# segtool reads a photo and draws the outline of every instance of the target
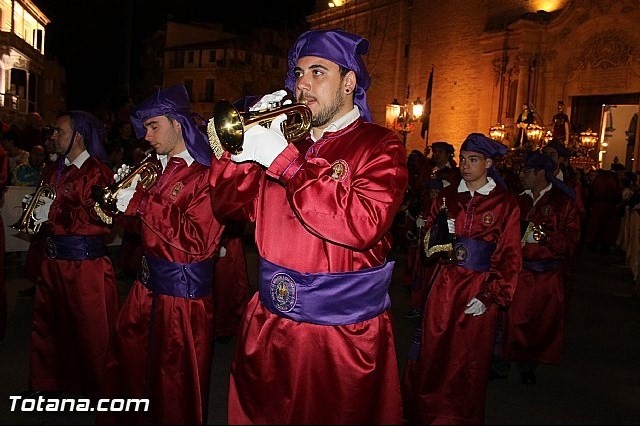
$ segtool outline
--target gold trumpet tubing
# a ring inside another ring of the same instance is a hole
[[[23,209],[22,215],[18,221],[12,225],[10,225],[11,228],[30,235],[34,235],[39,232],[42,222],[36,224],[35,210],[44,204],[44,200],[41,198],[46,197],[55,200],[56,196],[55,188],[49,184],[42,184],[37,189],[30,201]]]
[[[244,135],[246,131],[257,124],[267,126],[276,117],[284,113],[287,117],[280,128],[287,142],[294,142],[305,136],[310,131],[312,114],[310,109],[303,103],[290,104],[262,113],[255,113],[251,115],[241,114],[233,105],[226,101],[219,101],[214,108],[213,117],[207,122],[207,134],[213,153],[219,160],[225,150],[236,155],[241,154]]]
[[[161,171],[157,163],[151,160],[150,152],[135,168],[130,170],[122,179],[110,186],[102,188],[97,186],[92,189],[92,196],[96,201],[94,205],[94,210],[100,219],[107,224],[112,224],[113,220],[113,215],[117,213],[114,208],[119,192],[123,189],[130,187],[136,175],[140,175],[140,182],[145,190],[149,189],[156,181]]]

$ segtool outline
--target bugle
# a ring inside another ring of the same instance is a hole
[[[118,212],[117,205],[117,200],[118,194],[121,190],[130,186],[135,176],[139,175],[142,187],[146,190],[153,186],[161,172],[160,166],[153,155],[153,150],[148,150],[143,160],[134,168],[125,168],[124,172],[116,182],[109,186],[103,188],[95,184],[92,188],[92,197],[95,201],[94,210],[100,219],[107,224],[112,224],[113,218]]]
[[[21,216],[18,221],[10,226],[13,229],[17,230],[22,233],[30,235],[34,235],[39,232],[42,222],[37,222],[35,215],[36,208],[44,204],[44,200],[41,198],[46,197],[55,200],[56,196],[55,188],[49,184],[43,184],[39,186],[29,202],[24,208]]]
[[[274,118],[281,114],[285,114],[287,118],[282,124],[281,129],[285,138],[290,143],[298,141],[307,135],[311,128],[312,112],[305,103],[294,103],[276,107],[265,112],[257,112],[243,113],[238,111],[230,102],[224,100],[216,103],[213,112],[213,116],[207,123],[207,134],[210,145],[216,158],[220,159],[224,150],[236,155],[241,153],[244,139],[244,133],[254,125],[268,126]]]

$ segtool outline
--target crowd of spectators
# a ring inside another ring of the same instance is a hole
[[[9,160],[9,179],[6,185],[21,186],[37,186],[41,171],[47,163],[55,161],[56,155],[52,145],[51,136],[55,130],[52,125],[46,123],[38,112],[32,112],[18,118],[6,118],[0,119],[0,143],[6,152]],[[106,131],[105,148],[109,156],[109,164],[114,171],[124,164],[133,165],[140,161],[150,147],[146,141],[136,138],[132,131],[131,124],[128,119],[116,118],[122,114],[112,113],[96,114],[102,118]]]

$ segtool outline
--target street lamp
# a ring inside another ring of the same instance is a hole
[[[397,131],[403,136],[403,143],[406,147],[406,138],[408,134],[415,130],[415,122],[421,118],[424,110],[424,105],[419,96],[414,102],[407,101],[404,105],[400,105],[396,97],[391,103],[386,105],[385,121],[386,127]]]
[[[544,128],[535,122],[528,124],[526,129],[526,133],[528,141],[533,144],[533,149],[538,148],[541,140],[542,140],[544,133]]]
[[[491,139],[492,139],[498,142],[503,143],[502,142],[506,134],[504,124],[497,124],[497,125],[490,127],[489,134]]]
[[[589,149],[590,148],[594,148],[597,142],[597,133],[593,131],[589,128],[588,130],[580,133],[580,142],[582,146]]]

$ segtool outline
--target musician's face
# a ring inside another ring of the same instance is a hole
[[[71,118],[68,116],[62,116],[57,118],[54,126],[53,133],[51,138],[53,142],[53,146],[55,153],[62,155],[65,154],[71,142],[71,139],[73,134],[73,130],[71,126]],[[75,136],[78,138],[78,135]]]
[[[356,84],[355,75],[351,70],[342,76],[340,72],[340,67],[335,63],[322,58],[312,56],[300,57],[294,71],[296,78],[296,97],[298,101],[306,103],[313,113],[312,122],[312,128],[324,129],[329,124],[353,109],[353,93]]]
[[[523,167],[519,174],[520,181],[522,185],[523,189],[534,189],[537,175],[535,169],[528,167]]]
[[[471,151],[460,151],[460,168],[463,179],[467,182],[467,186],[471,186],[468,184],[482,184],[486,183],[486,178],[488,170],[494,162],[490,159],[485,157],[483,154]],[[479,188],[474,185],[474,190]]]
[[[432,157],[436,164],[437,165],[441,167],[447,164],[447,163],[449,159],[449,155],[447,151],[441,148],[433,148],[433,152]]]
[[[143,124],[146,131],[145,138],[158,154],[172,156],[180,153],[186,149],[186,146],[182,134],[181,125],[178,121],[169,119],[168,117],[163,115],[146,119]]]
[[[555,149],[551,147],[544,147],[542,153],[548,156],[555,162],[556,166],[556,171],[558,168],[560,163],[560,159],[558,155],[558,151]]]

